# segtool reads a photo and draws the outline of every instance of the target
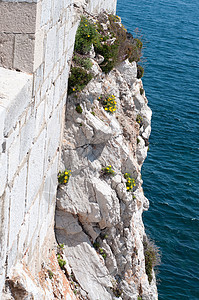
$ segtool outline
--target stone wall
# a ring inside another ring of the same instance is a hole
[[[116,1],[92,1],[88,4],[83,1],[63,0],[18,0],[0,2],[1,17],[0,22],[0,124],[0,213],[1,217],[0,232],[0,292],[3,288],[6,276],[11,276],[13,266],[20,260],[30,269],[33,274],[39,270],[41,263],[47,255],[47,250],[51,248],[54,242],[54,218],[58,165],[67,90],[67,84],[76,31],[83,8],[95,13],[107,8],[111,12],[115,11]]]

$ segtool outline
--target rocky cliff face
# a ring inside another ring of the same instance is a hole
[[[141,79],[137,79],[137,68],[135,62],[131,63],[127,60],[122,63],[106,75],[102,72],[99,66],[99,57],[95,57],[95,53],[91,51],[92,71],[94,77],[89,83],[84,90],[74,95],[72,94],[67,98],[66,118],[63,144],[61,169],[71,169],[71,175],[69,183],[58,186],[56,218],[56,236],[59,243],[64,243],[64,255],[70,267],[66,268],[68,275],[73,277],[77,283],[77,289],[80,299],[100,300],[121,299],[157,299],[157,288],[154,274],[150,285],[146,274],[143,244],[145,233],[142,217],[143,211],[148,209],[149,203],[143,192],[141,174],[141,167],[147,155],[148,145],[148,140],[151,130],[151,117],[152,113],[148,105]],[[112,98],[117,108],[115,113],[107,112],[103,101],[106,97]],[[126,173],[130,174],[130,178],[134,178],[133,187],[128,188],[128,177]]]

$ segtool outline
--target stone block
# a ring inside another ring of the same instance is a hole
[[[15,138],[13,143],[9,149],[8,154],[8,182],[11,182],[13,178],[14,174],[15,174],[19,166],[19,162],[20,146],[20,136],[15,137]]]
[[[5,68],[12,68],[13,64],[14,39],[14,34],[12,34],[0,33],[0,66],[1,66]]]
[[[11,33],[16,33],[14,34],[23,33],[34,33],[35,31],[36,15],[36,3],[26,3],[0,2],[0,9],[1,13],[0,24],[0,32]]]
[[[53,17],[53,24],[57,23],[60,17],[61,13],[62,5],[62,1],[56,0],[54,0],[53,3],[52,7]]]
[[[58,146],[59,148],[60,143],[61,125],[61,112],[57,109],[55,110],[54,110],[53,114],[48,123],[47,131],[47,135],[46,154],[46,160],[50,161],[56,153]],[[46,162],[46,166],[48,165]]]
[[[19,122],[18,122],[15,128],[11,129],[11,130],[8,134],[4,140],[4,145],[5,151],[8,151],[11,146],[12,145],[19,134]]]
[[[54,86],[53,84],[47,92],[46,95],[46,102],[45,115],[45,119],[47,123],[48,121],[48,120],[51,116],[53,110],[53,106],[54,98],[53,99],[54,93]]]
[[[62,98],[65,94],[66,96],[68,86],[68,82],[69,68],[67,64],[66,66],[62,73],[60,77],[60,90],[59,95],[60,93],[60,98]]]
[[[51,17],[51,9],[52,1],[47,0],[43,0],[42,2],[41,13],[41,22],[40,26],[42,27],[43,26],[49,22]]]
[[[43,123],[44,125],[44,121],[45,105],[45,101],[42,101],[38,107],[36,111],[36,120],[35,133],[35,137],[37,137],[42,128]]]
[[[0,126],[0,153],[3,151],[2,146],[2,145],[4,138],[4,133],[3,135],[4,131],[4,123],[6,114],[5,112],[5,108],[4,108],[0,106],[0,121],[1,119]]]
[[[56,61],[61,59],[64,52],[64,44],[65,34],[65,30],[64,26],[63,26],[59,28],[57,36],[56,48],[55,52],[56,56]]]
[[[33,94],[34,92],[34,97],[37,97],[38,101],[35,101],[36,107],[40,101],[40,93],[39,89],[40,89],[43,82],[44,64],[43,62],[37,69],[35,72],[36,73],[34,79],[34,89]]]
[[[29,73],[33,73],[34,69],[34,53],[35,39],[35,35],[31,34],[18,34],[20,35],[16,35],[15,40],[14,60],[13,66],[15,69],[19,69],[21,71]],[[37,51],[39,50],[37,49],[36,49]]]
[[[55,57],[56,38],[56,27],[54,26],[55,27],[51,28],[47,34],[46,46],[45,53],[45,59],[44,74],[44,78],[46,78],[51,70],[52,70],[55,63],[54,59]]]
[[[28,243],[28,232],[29,224],[30,214],[28,213],[26,213],[24,221],[22,226],[21,227],[19,234],[18,243],[18,259],[22,259],[22,258],[24,255],[25,250],[27,249]]]
[[[35,36],[35,40],[34,57],[34,66],[33,71],[34,71],[42,64],[44,55],[44,31],[42,30],[40,30],[36,32]]]
[[[60,75],[55,82],[54,94],[53,99],[54,99],[53,104],[54,108],[57,106],[60,100]]]
[[[10,130],[15,127],[17,122],[27,106],[31,103],[32,99],[32,75],[25,74],[21,72],[17,72],[12,70],[8,70],[0,67],[0,105],[6,109],[6,114],[4,130],[4,135],[7,135]]]
[[[12,266],[16,263],[17,255],[18,255],[17,250],[17,240],[15,240],[13,244],[11,249],[10,249],[8,253],[7,266],[7,274],[5,275],[10,276],[11,274],[11,270]]]
[[[1,197],[0,206],[0,221],[1,219],[0,226],[0,268],[0,274],[2,273],[5,266],[6,257],[7,245],[8,229],[8,225],[9,207],[9,190],[7,187],[4,193]],[[1,278],[1,274],[0,276]]]
[[[30,115],[23,127],[22,127],[20,135],[20,146],[19,161],[21,162],[31,149],[33,138],[35,134],[35,113],[33,110]]]
[[[41,133],[39,137],[32,147],[29,159],[28,175],[27,194],[27,205],[26,210],[29,210],[29,208],[36,194],[39,190],[42,183],[43,177],[43,168],[45,155],[44,151],[46,134],[46,130],[44,129]]]
[[[25,164],[23,168],[20,170],[19,174],[15,177],[13,186],[11,190],[10,212],[10,216],[9,237],[9,249],[11,248],[14,241],[15,240],[20,229],[23,221],[24,220],[25,206],[26,185],[27,179],[27,164]]]
[[[28,235],[28,242],[27,240],[28,245],[28,247],[32,239],[37,239],[38,237],[39,236],[34,234],[35,232],[38,228],[39,215],[39,211],[40,195],[38,195],[38,196],[31,207],[29,211],[29,219],[28,226],[29,224]]]
[[[45,180],[42,194],[42,198],[40,204],[40,220],[42,220],[47,214],[50,205],[54,205],[54,201],[56,197],[57,189],[57,184],[58,164],[58,159],[59,155],[57,152],[57,154],[52,165],[49,168],[45,176]]]
[[[0,186],[0,198],[4,192],[4,191],[7,181],[7,153],[1,153],[0,156],[0,183],[1,183]]]

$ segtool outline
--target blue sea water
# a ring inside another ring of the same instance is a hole
[[[150,202],[150,210],[144,213],[144,219],[146,230],[156,242],[162,253],[162,263],[159,268],[158,278],[160,282],[158,288],[160,300],[173,299],[171,300],[199,299],[199,4],[198,0],[118,0],[117,14],[122,17],[122,22],[131,33],[138,27],[148,42],[144,51],[144,55],[147,59],[145,66],[144,87],[153,112],[152,125],[152,133],[150,139],[150,149],[148,157],[143,166],[142,174],[144,182],[144,191]]]

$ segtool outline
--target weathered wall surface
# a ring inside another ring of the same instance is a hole
[[[75,35],[83,5],[89,7],[89,11],[99,12],[101,8],[114,12],[116,1],[95,1],[88,4],[80,0],[74,7],[74,0],[43,0],[13,1],[8,0],[0,2],[1,17],[0,22],[0,140],[0,215],[1,219],[0,230],[0,296],[6,276],[12,276],[12,269],[18,261],[22,261],[24,265],[28,266],[33,274],[39,270],[42,261],[54,242],[54,217],[58,164],[67,89],[67,84],[71,58],[73,51]],[[4,68],[22,71],[8,70]]]

